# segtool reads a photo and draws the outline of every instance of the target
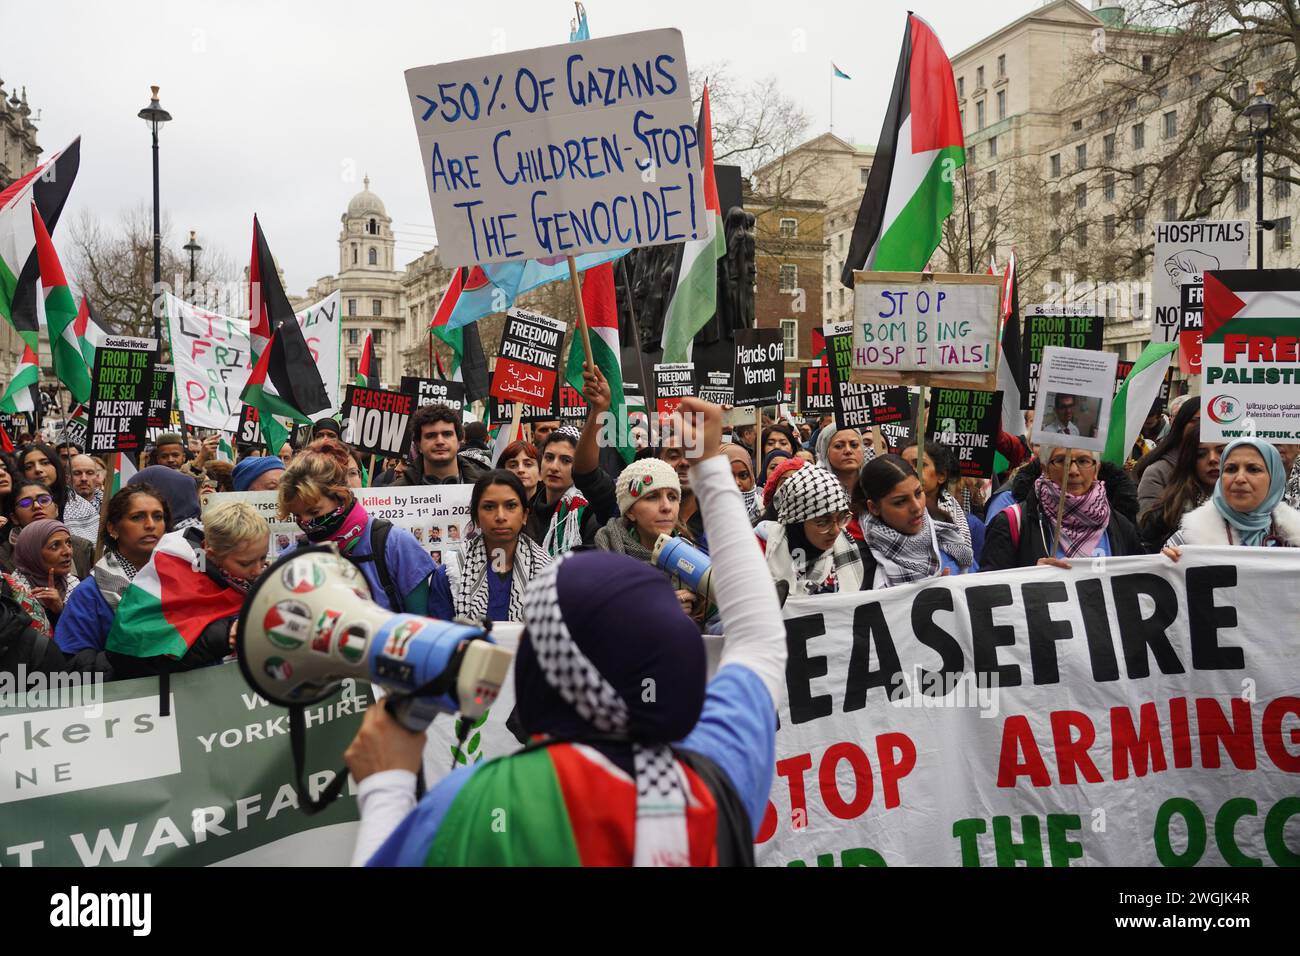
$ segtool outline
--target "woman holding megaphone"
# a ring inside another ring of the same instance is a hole
[[[371,707],[345,758],[358,787],[361,825],[354,861],[376,865],[700,865],[753,864],[753,845],[774,776],[776,709],[784,692],[785,634],[775,593],[726,458],[721,455],[721,408],[689,397],[680,406],[687,447],[702,451],[690,474],[712,548],[714,586],[727,637],[718,671],[709,682],[703,640],[661,571],[629,556],[598,551],[572,551],[560,556],[529,583],[523,598],[524,629],[514,667],[517,718],[532,742],[517,754],[456,769],[416,803],[415,782],[425,740],[399,726],[381,707]]]

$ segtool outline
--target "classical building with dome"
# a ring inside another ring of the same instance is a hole
[[[338,274],[319,279],[296,304],[301,305],[315,302],[338,290],[343,314],[342,363],[345,383],[354,378],[368,332],[373,334],[380,381],[386,386],[397,388],[403,375],[429,375],[427,324],[450,277],[450,271],[440,266],[435,248],[403,268],[396,263],[392,220],[379,196],[371,191],[369,176],[364,177],[362,191],[352,197],[340,219]]]

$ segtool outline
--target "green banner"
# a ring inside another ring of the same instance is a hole
[[[294,786],[287,710],[265,702],[249,689],[236,664],[231,663],[172,676],[170,715],[160,716],[159,681],[152,678],[92,685],[36,698],[30,681],[26,699],[4,687],[0,699],[0,866],[212,865],[347,865],[354,845],[358,815],[351,784],[333,805],[313,817],[301,812]],[[369,684],[350,684],[327,704],[307,708],[307,778],[314,794],[331,781],[371,699]]]

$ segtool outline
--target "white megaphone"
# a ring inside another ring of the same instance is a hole
[[[509,671],[512,653],[493,644],[483,627],[388,611],[373,602],[365,576],[331,544],[300,547],[273,564],[248,593],[237,627],[236,646],[239,665],[249,685],[269,702],[293,708],[319,703],[337,692],[345,678],[360,678],[384,687],[390,693],[388,709],[410,731],[423,731],[438,713],[458,713],[475,720],[493,704]]]

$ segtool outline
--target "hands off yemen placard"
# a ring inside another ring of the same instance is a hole
[[[1091,351],[1049,346],[1044,349],[1032,441],[1045,446],[1091,450],[1099,454],[1105,450],[1118,358],[1116,353]]]
[[[736,406],[773,405],[781,402],[784,391],[784,360],[783,333],[781,329],[764,328],[736,329],[734,337],[735,343],[734,401]]]
[[[405,75],[443,260],[469,264],[534,259],[698,239],[706,235],[711,223],[704,202],[700,152],[681,32],[662,29],[410,69]]]

